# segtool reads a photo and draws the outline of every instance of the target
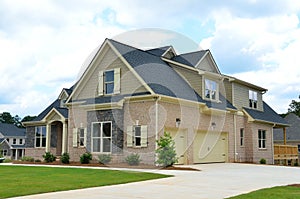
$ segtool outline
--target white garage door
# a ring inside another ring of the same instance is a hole
[[[228,143],[227,136],[228,134],[224,132],[220,133],[221,132],[205,132],[201,131],[203,132],[197,132],[193,143],[193,147],[194,155],[193,153],[194,163],[206,163],[221,162],[225,162],[227,161],[228,151]]]

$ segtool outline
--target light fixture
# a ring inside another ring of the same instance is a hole
[[[180,118],[176,118],[176,128],[178,128],[179,127],[181,122]]]

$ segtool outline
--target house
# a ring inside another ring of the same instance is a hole
[[[298,160],[300,157],[300,117],[293,113],[288,113],[290,114],[286,115],[284,119],[286,120],[286,121],[290,126],[286,128],[285,134],[284,131],[281,129],[275,129],[273,138],[274,140],[274,144],[282,145],[286,145],[287,144],[293,146],[297,146],[298,150]]]
[[[0,152],[3,157],[11,159],[16,159],[14,160],[20,159],[24,156],[25,152],[24,153],[25,147],[25,134],[26,130],[22,128],[18,128],[14,125],[12,124],[0,123]]]
[[[45,151],[60,155],[65,152],[69,152],[71,160],[78,161],[80,156],[85,152],[91,152],[96,160],[98,154],[111,154],[113,163],[123,162],[127,155],[133,153],[139,153],[143,164],[155,164],[156,157],[155,152],[157,148],[156,140],[166,131],[170,133],[174,139],[179,164],[188,164],[218,162],[258,162],[262,157],[270,164],[274,163],[273,150],[273,128],[285,128],[288,124],[262,99],[267,89],[221,73],[210,51],[202,50],[178,55],[172,45],[148,50],[142,50],[107,38],[92,57],[85,71],[75,85],[67,89],[63,89],[56,100],[42,112],[38,116],[34,121],[24,123],[27,135],[26,142],[26,156],[31,156],[40,159]]]

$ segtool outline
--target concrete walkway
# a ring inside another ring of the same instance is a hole
[[[39,198],[54,199],[60,198],[69,199],[87,198],[92,199],[96,198],[111,199],[132,199],[136,198],[163,199],[190,198],[205,199],[213,199],[224,198],[244,193],[263,188],[291,184],[300,184],[300,168],[263,165],[241,164],[226,163],[222,164],[189,165],[202,171],[185,171],[163,170],[145,170],[152,172],[175,175],[175,177],[118,185],[67,191],[42,194],[23,197],[19,197],[17,198],[32,199],[41,199]]]

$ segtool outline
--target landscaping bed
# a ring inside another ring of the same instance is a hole
[[[174,166],[166,167],[162,167],[151,165],[142,164],[136,165],[129,165],[125,163],[113,164],[102,164],[95,162],[91,162],[87,164],[83,164],[79,162],[71,162],[68,164],[64,164],[59,161],[49,162],[50,163],[44,162],[37,162],[19,161],[14,161],[11,163],[16,164],[26,164],[45,165],[51,165],[70,166],[78,166],[97,167],[116,168],[121,168],[140,169],[146,169],[165,170],[173,170],[192,171],[200,171],[200,170],[188,167],[179,167],[175,165]]]

